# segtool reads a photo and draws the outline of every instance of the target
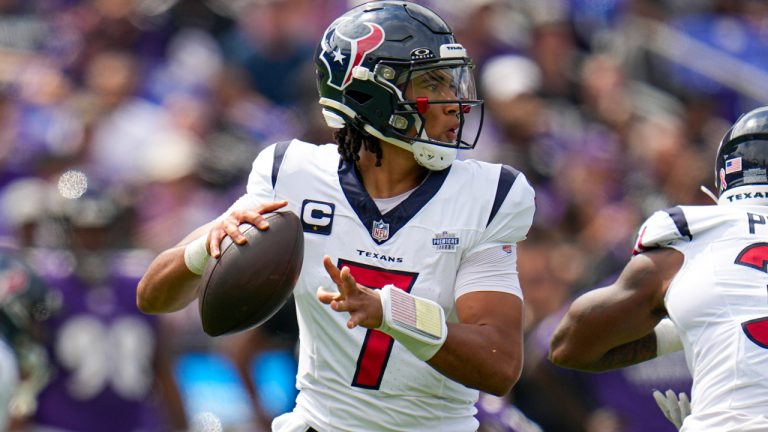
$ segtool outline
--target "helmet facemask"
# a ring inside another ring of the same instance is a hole
[[[432,170],[446,169],[455,159],[458,150],[471,149],[476,145],[482,125],[484,114],[482,101],[478,99],[472,71],[474,66],[465,58],[438,61],[408,62],[382,60],[372,73],[360,69],[353,74],[358,79],[369,80],[368,86],[374,83],[387,93],[391,114],[377,123],[362,118],[362,129],[375,137],[412,152],[418,163]],[[360,99],[354,85],[350,85],[346,93],[352,99]],[[356,109],[357,114],[363,114],[364,110]]]
[[[389,133],[396,141],[409,143],[416,160],[422,165],[434,170],[446,169],[455,158],[458,150],[471,149],[476,145],[483,119],[482,101],[478,100],[472,72],[473,66],[465,59],[457,61],[429,62],[421,65],[414,64],[401,74],[397,87],[398,100],[389,123]]]

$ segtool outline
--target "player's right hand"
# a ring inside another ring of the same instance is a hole
[[[335,266],[329,256],[324,256],[323,261],[324,266],[334,284],[337,286],[338,292],[327,291],[322,287],[318,288],[317,297],[322,303],[330,305],[335,312],[347,312],[351,315],[346,325],[350,329],[360,326],[371,329],[375,329],[381,326],[383,318],[383,313],[380,295],[377,291],[357,283],[351,273],[350,268],[345,266],[341,269]]]
[[[252,209],[244,210],[237,210],[232,212],[213,227],[209,233],[208,238],[208,248],[210,255],[214,258],[219,258],[221,254],[221,243],[226,236],[231,237],[234,242],[239,245],[245,244],[247,240],[238,227],[243,223],[248,223],[253,225],[260,230],[264,230],[268,229],[269,224],[262,214],[273,212],[287,205],[287,200],[271,202],[262,204]]]
[[[664,394],[657,390],[654,390],[653,395],[656,402],[667,419],[676,426],[678,430],[680,429],[684,420],[691,412],[690,401],[686,393],[683,392],[679,393],[679,398],[671,388]]]

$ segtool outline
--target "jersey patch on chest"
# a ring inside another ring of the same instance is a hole
[[[455,252],[460,244],[460,239],[457,233],[453,232],[444,231],[439,233],[436,233],[432,240],[432,245],[433,249],[437,252]]]

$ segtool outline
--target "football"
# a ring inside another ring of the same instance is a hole
[[[302,224],[293,212],[282,211],[264,215],[270,226],[264,232],[249,224],[241,224],[240,229],[248,241],[243,245],[236,245],[229,236],[222,241],[220,259],[209,259],[203,274],[199,298],[200,315],[204,331],[211,337],[234,333],[258,326],[266,321],[283,306],[292,293],[302,267],[304,246]]]

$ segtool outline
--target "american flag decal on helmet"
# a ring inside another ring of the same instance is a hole
[[[725,162],[725,173],[728,174],[741,171],[742,169],[742,160],[741,156],[736,158],[730,159],[726,161]]]

